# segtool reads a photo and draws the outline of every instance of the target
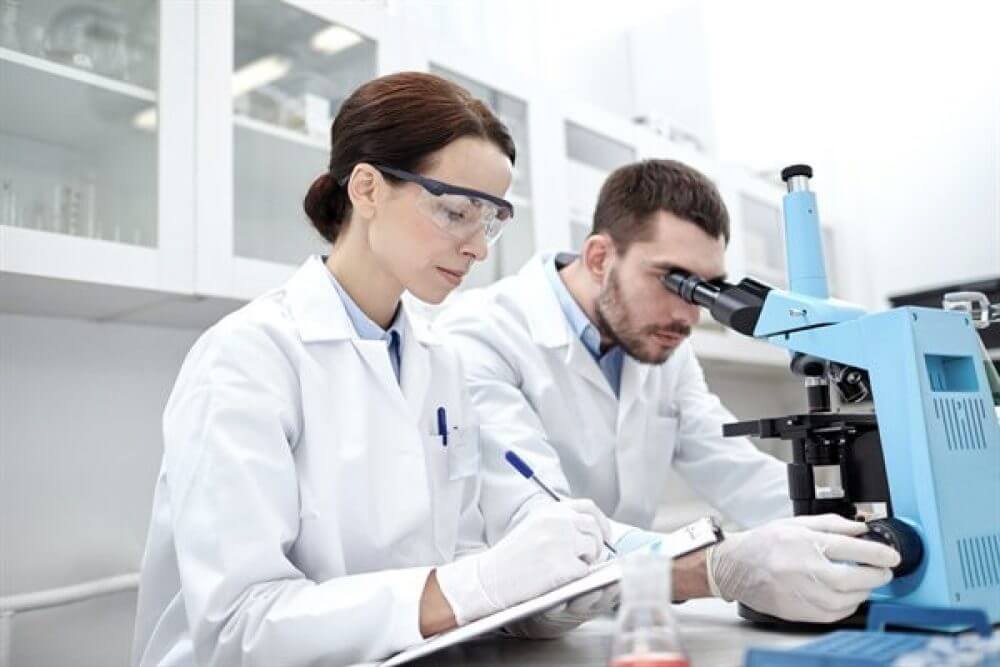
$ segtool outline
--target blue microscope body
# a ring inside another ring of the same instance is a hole
[[[874,537],[899,549],[904,559],[891,583],[873,593],[871,600],[921,606],[983,609],[992,623],[1000,623],[1000,427],[976,332],[968,312],[906,307],[870,314],[857,306],[829,298],[825,272],[816,199],[808,187],[811,168],[797,164],[782,172],[789,188],[783,202],[789,290],[778,290],[747,279],[737,285],[709,285],[684,272],[663,279],[666,286],[689,300],[706,306],[724,324],[793,352],[792,369],[806,377],[810,413],[726,426],[727,436],[748,434],[792,440],[795,460],[789,466],[790,491],[796,515],[833,511],[852,517],[858,503],[883,503],[887,510],[883,520],[869,522]],[[817,497],[812,468],[824,465],[839,466],[843,489],[840,498]],[[846,401],[874,399],[874,413],[853,414],[830,410],[829,387],[832,383]]]

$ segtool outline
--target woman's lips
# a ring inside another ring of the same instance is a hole
[[[458,286],[463,280],[465,273],[463,272],[450,271],[441,267],[436,267],[440,274],[450,283],[455,286]]]

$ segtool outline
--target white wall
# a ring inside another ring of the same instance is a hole
[[[625,0],[614,3],[506,3],[464,2],[465,21],[499,26],[506,39],[483,46],[488,55],[545,80],[548,86],[624,116],[656,114],[698,134],[718,160],[772,173],[795,161],[813,164],[822,219],[838,231],[837,248],[852,270],[842,276],[846,295],[873,308],[884,307],[887,294],[1000,273],[1000,48],[996,36],[1000,4],[970,0],[948,2],[803,2],[796,0],[680,0],[672,2]],[[472,45],[474,32],[468,22],[464,32]]]
[[[194,331],[0,314],[0,572],[0,595],[24,593],[138,570],[144,546],[153,490],[162,450],[160,415],[184,355],[198,334]],[[135,594],[122,594],[96,601],[16,616],[13,628],[13,665],[36,666],[72,665],[102,667],[128,664]]]
[[[694,135],[709,154],[715,154],[717,147],[715,120],[712,113],[712,81],[710,76],[711,58],[706,11],[703,3],[692,0],[678,5],[672,9],[665,8],[662,14],[648,17],[646,21],[629,29],[627,33],[633,71],[632,79],[635,92],[633,115],[657,116],[674,126]]]
[[[843,252],[850,252],[855,269],[849,293],[865,295],[870,306],[884,307],[885,295],[913,288],[1000,273],[1000,52],[996,36],[1000,5],[966,0],[951,2],[868,2],[808,3],[784,0],[744,3],[717,0],[705,4],[710,44],[714,118],[720,159],[769,170],[793,162],[811,162],[818,171],[815,184],[823,217],[843,232]]]

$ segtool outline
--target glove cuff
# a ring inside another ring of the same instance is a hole
[[[718,544],[709,546],[706,552],[706,573],[708,586],[712,596],[719,598],[726,599],[721,592],[718,587],[715,577],[714,556]]]
[[[487,594],[481,578],[482,559],[488,556],[487,552],[468,556],[436,568],[437,580],[442,592],[452,609],[457,623],[461,626],[497,611],[498,607]]]

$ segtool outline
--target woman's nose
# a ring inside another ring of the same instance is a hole
[[[486,241],[485,229],[480,228],[475,234],[464,242],[461,248],[461,253],[465,256],[471,257],[473,261],[484,261],[488,255],[488,245]]]

